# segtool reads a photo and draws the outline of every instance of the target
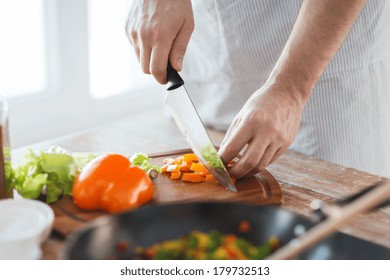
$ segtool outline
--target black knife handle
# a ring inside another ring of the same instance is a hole
[[[184,81],[183,80],[178,73],[171,65],[169,61],[168,60],[167,71],[167,89],[168,91],[173,90],[179,87],[184,85]]]

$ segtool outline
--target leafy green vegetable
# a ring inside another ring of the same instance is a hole
[[[74,156],[65,151],[62,147],[54,146],[44,150],[36,151],[28,150],[20,163],[12,166],[6,163],[5,171],[8,188],[15,189],[19,194],[25,198],[38,198],[44,192],[46,195],[46,202],[51,203],[56,202],[61,195],[71,195],[72,188],[75,177],[87,163],[97,156],[89,154],[82,155],[78,154]]]
[[[224,168],[224,165],[219,156],[215,148],[210,143],[209,145],[204,147],[201,151],[201,153],[204,158],[208,163],[209,161],[210,166],[215,169],[216,168]]]
[[[163,172],[162,171],[160,167],[155,165],[152,165],[151,162],[151,158],[149,158],[147,154],[143,153],[136,153],[130,157],[130,162],[133,163],[131,164],[140,168],[146,172],[148,172],[152,169],[154,169],[159,173]]]

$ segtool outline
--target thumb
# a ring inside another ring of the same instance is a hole
[[[188,26],[184,27],[183,25],[183,27],[179,32],[173,42],[172,45],[169,58],[171,64],[176,71],[181,71],[182,69],[182,64],[187,48],[193,29],[193,26]]]

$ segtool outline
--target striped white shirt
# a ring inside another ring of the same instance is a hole
[[[299,131],[290,149],[346,166],[385,176],[390,177],[390,1],[382,0],[369,0],[354,24],[345,41],[317,83],[304,110]],[[195,28],[184,62],[183,75],[189,92],[204,122],[209,126],[225,131],[247,100],[265,82],[279,57],[291,32],[300,9],[301,0],[193,0]]]

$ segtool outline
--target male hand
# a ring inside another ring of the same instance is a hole
[[[233,166],[229,172],[232,177],[239,178],[248,175],[252,175],[259,172],[279,157],[286,150],[292,142],[298,130],[303,109],[304,103],[290,95],[288,91],[275,85],[271,86],[265,85],[254,93],[234,119],[225,137],[220,149],[220,154],[223,161],[228,163],[239,155],[240,151],[244,149],[243,155]]]
[[[179,72],[182,67],[182,63],[190,37],[194,29],[194,23],[191,0],[134,0],[127,19],[126,32],[129,40],[135,49],[136,55],[141,65],[142,71],[147,74],[152,74],[157,81],[162,84],[166,83],[166,71],[168,59],[173,67]]]

